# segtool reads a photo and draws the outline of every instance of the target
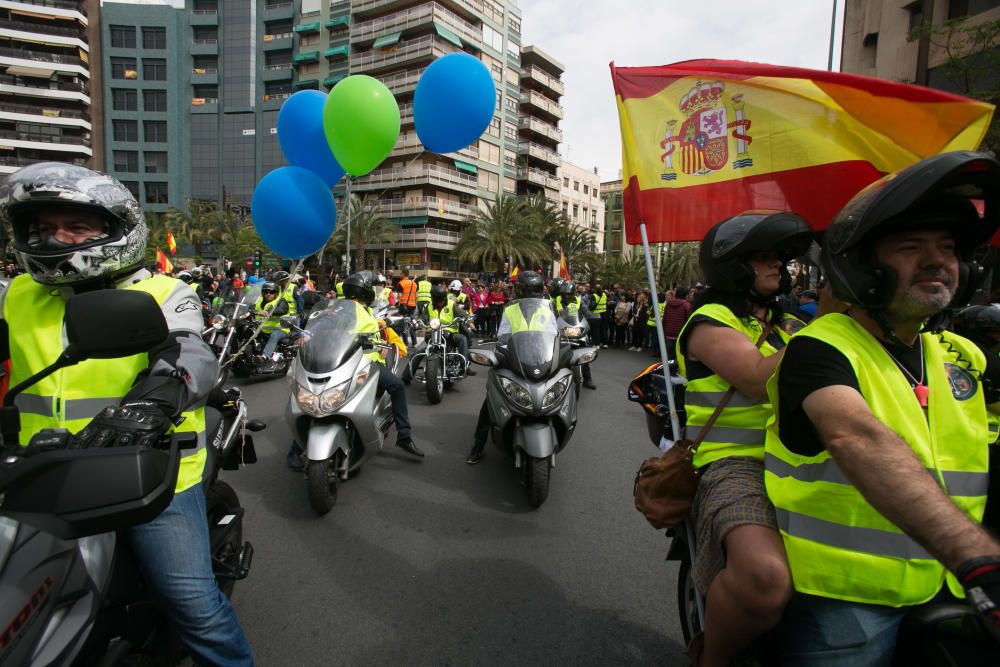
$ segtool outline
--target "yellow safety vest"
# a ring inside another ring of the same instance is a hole
[[[14,400],[20,411],[19,444],[26,446],[33,435],[46,428],[64,428],[73,434],[82,430],[100,410],[109,405],[117,405],[131,388],[137,375],[149,366],[148,355],[143,353],[127,357],[108,359],[93,359],[59,370],[28,388]],[[6,295],[3,316],[14,335],[10,336],[11,378],[9,386],[13,387],[49,365],[65,350],[63,337],[65,302],[61,297],[50,295],[51,287],[35,282],[26,274],[12,280]],[[197,434],[197,449],[183,451],[175,491],[179,493],[201,482],[206,456],[205,416],[203,406],[181,413],[184,421],[171,432],[192,432]],[[171,295],[179,281],[161,274],[122,288],[150,293],[160,305]]]
[[[295,285],[290,283],[281,293],[281,297],[287,302],[289,307],[288,314],[291,315],[297,314],[297,304],[294,295]]]
[[[595,296],[595,306],[592,312],[595,315],[601,315],[606,311],[607,293],[603,292],[600,296]]]
[[[391,288],[388,287],[376,288],[376,301],[389,302],[389,296],[391,292]]]
[[[765,484],[776,511],[796,590],[829,598],[897,607],[921,604],[937,595],[945,581],[953,595],[963,597],[962,588],[940,563],[869,504],[859,491],[846,479],[827,451],[805,457],[789,451],[779,438],[776,419],[768,424],[765,465]],[[973,343],[951,332],[943,332],[944,345],[936,334],[921,334],[929,395],[926,413],[915,398],[910,384],[879,342],[849,316],[829,313],[796,335],[819,339],[840,351],[851,363],[862,393],[874,416],[900,435],[954,503],[977,523],[983,518],[989,477],[988,458],[989,433],[983,388],[967,367],[983,372],[986,358]],[[768,383],[768,393],[774,405],[778,406],[777,372]],[[890,470],[884,483],[892,485]]]
[[[290,328],[281,325],[280,318],[270,315],[281,297],[280,295],[273,300],[265,303],[263,297],[259,297],[256,302],[254,309],[256,314],[261,315],[267,315],[267,318],[261,328],[262,333],[269,334],[276,329],[280,328],[287,333],[290,333]]]
[[[459,292],[457,295],[450,291],[449,290],[448,295],[449,301],[462,305],[466,305],[468,301],[468,296],[463,292]]]
[[[424,280],[418,282],[417,299],[416,299],[418,303],[424,302],[429,303],[431,300],[431,292],[432,286],[431,282]]]
[[[369,308],[356,301],[352,301],[355,306],[355,318],[356,324],[354,333],[373,339],[380,338],[380,328],[377,320],[372,314]],[[375,350],[363,354],[372,361],[385,365],[385,361],[382,357],[379,350]]]
[[[568,299],[565,308],[568,314],[573,317],[579,317],[579,312],[581,300],[578,296],[571,299]],[[556,312],[559,313],[563,311],[563,303],[561,295],[555,298],[554,303]]]
[[[519,302],[515,301],[504,309],[503,317],[507,319],[511,328],[511,335],[527,331],[547,331],[553,328],[552,321],[554,316],[551,310],[547,307],[538,307],[526,319]]]
[[[427,310],[429,318],[438,318],[446,331],[453,333],[458,333],[458,323],[454,321],[454,304],[451,300],[447,300],[445,306],[439,310],[434,309],[433,304],[429,305]]]
[[[726,408],[720,414],[695,455],[694,464],[696,468],[729,456],[741,456],[764,460],[765,427],[772,414],[772,406],[768,401],[751,397],[736,390]],[[694,437],[708,420],[730,385],[715,373],[706,377],[688,381],[685,394],[685,407],[687,415],[687,433]],[[694,312],[678,338],[682,339],[688,326],[699,316],[708,317],[740,332],[755,344],[763,330],[761,323],[754,317],[739,318],[727,307],[720,304],[707,304]],[[678,348],[679,369],[682,376],[687,376],[686,354]],[[777,349],[766,340],[760,348],[761,354],[766,357],[777,353]],[[786,342],[790,336],[776,327],[775,332]]]
[[[336,293],[338,298],[344,298],[343,295],[343,281],[339,281],[341,282],[336,283]]]
[[[652,304],[649,304],[649,316],[646,323],[650,327],[655,327],[656,323],[654,315],[654,312],[652,308]],[[659,304],[660,321],[663,321],[665,310],[666,304],[663,300]]]

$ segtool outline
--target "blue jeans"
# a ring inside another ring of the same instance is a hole
[[[137,562],[158,603],[174,625],[184,643],[198,661],[217,666],[254,665],[251,649],[230,602],[221,592],[212,573],[209,535],[206,514],[206,501],[201,483],[175,496],[169,506],[152,521],[128,529],[127,534]]]
[[[280,341],[288,337],[288,333],[281,329],[276,329],[271,332],[262,354],[265,358],[269,360],[275,351]]]
[[[899,608],[850,602],[797,593],[786,608],[777,633],[781,665],[817,667],[889,667],[892,662],[899,626],[910,607]]]

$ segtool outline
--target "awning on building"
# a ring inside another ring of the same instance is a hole
[[[471,174],[478,174],[478,167],[475,165],[457,159],[453,161],[455,165],[459,170],[465,171]]]
[[[306,33],[319,32],[321,26],[320,22],[316,21],[316,22],[305,23],[295,26],[294,31],[301,34]]]
[[[318,62],[320,57],[320,51],[310,51],[297,54],[293,57],[293,63],[297,64],[314,62]]]
[[[331,58],[340,56],[347,57],[349,52],[349,47],[346,45],[342,45],[327,49],[323,55],[327,58]]]
[[[436,22],[435,21],[434,26],[437,33],[442,38],[460,48],[464,48],[464,42],[457,34]]]
[[[293,84],[293,89],[297,90],[310,89],[318,89],[319,85],[318,79],[307,79],[298,81]]]
[[[326,78],[323,82],[323,86],[329,88],[333,87],[340,81],[346,77],[346,75],[336,75]]]
[[[324,24],[326,29],[332,29],[336,28],[340,26],[349,26],[350,22],[350,15],[345,15],[340,17],[328,19]]]
[[[384,48],[398,43],[400,39],[402,31],[398,31],[381,36],[373,42],[373,48]]]
[[[425,225],[428,220],[427,216],[409,216],[411,217],[392,218],[391,220],[394,224],[405,227],[421,225]]]
[[[55,71],[56,70],[39,67],[33,67],[17,65],[7,67],[6,73],[10,75],[42,78],[47,79],[51,78]]]

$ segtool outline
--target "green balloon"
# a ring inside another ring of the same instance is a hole
[[[400,131],[400,115],[398,103],[387,87],[377,79],[366,75],[352,75],[337,83],[328,95],[323,111],[323,122],[325,137],[337,161],[345,171],[353,176],[361,176],[370,172],[385,159],[395,146]]]

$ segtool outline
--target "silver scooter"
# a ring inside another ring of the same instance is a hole
[[[336,502],[340,482],[359,469],[382,449],[389,431],[394,423],[390,396],[377,393],[378,364],[364,355],[373,351],[385,352],[388,372],[397,373],[401,364],[394,347],[356,334],[356,305],[353,301],[337,299],[328,308],[311,314],[305,329],[306,342],[302,345],[293,372],[293,384],[285,419],[306,454],[305,473],[310,504],[320,515],[329,512]]]
[[[491,435],[495,446],[514,458],[515,467],[524,471],[529,503],[534,507],[540,507],[547,498],[551,470],[554,466],[556,454],[565,448],[573,434],[577,419],[577,395],[571,388],[574,368],[582,363],[588,363],[597,357],[597,348],[574,349],[561,342],[555,316],[550,316],[543,330],[521,331],[499,341],[495,351],[477,349],[470,351],[471,361],[491,368],[487,383],[487,402],[491,423]],[[539,309],[551,309],[549,302],[542,299],[522,299],[518,301],[527,320]]]

